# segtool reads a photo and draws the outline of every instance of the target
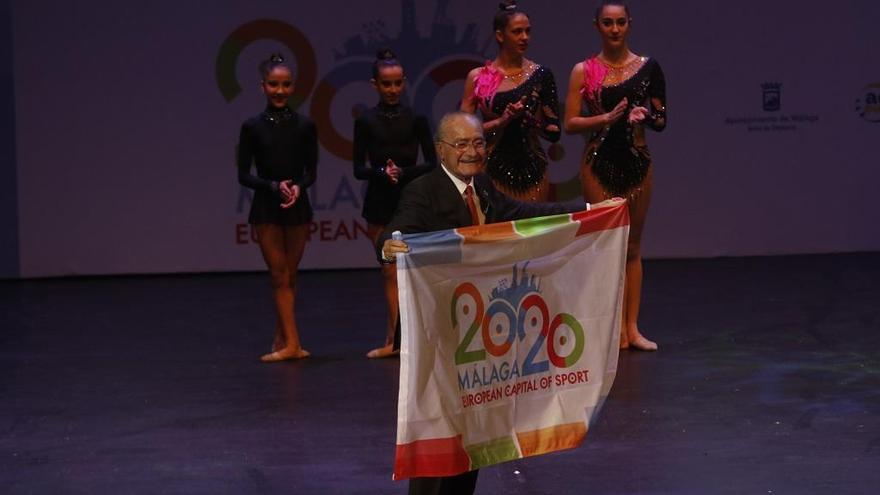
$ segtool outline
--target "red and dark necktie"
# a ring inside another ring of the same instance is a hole
[[[479,216],[474,198],[474,191],[472,186],[468,185],[464,192],[464,198],[470,213],[472,225],[479,225],[480,223]]]

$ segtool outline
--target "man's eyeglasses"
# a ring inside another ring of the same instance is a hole
[[[442,140],[439,141],[454,148],[455,148],[457,152],[462,153],[466,152],[469,147],[473,147],[476,152],[481,152],[485,150],[486,144],[485,140],[481,139],[476,139],[472,141],[461,140],[453,142],[449,142]]]

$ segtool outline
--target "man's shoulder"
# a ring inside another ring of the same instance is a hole
[[[490,177],[485,173],[480,173],[473,177],[474,184],[478,187],[493,188],[494,190],[494,185],[493,185]]]
[[[498,194],[504,194],[500,191],[496,189],[490,177],[486,173],[482,173],[474,176],[474,184],[477,191],[483,196],[494,196]]]
[[[417,177],[405,186],[405,189],[413,189],[429,191],[436,188],[437,184],[441,184],[443,180],[451,180],[446,174],[441,165],[436,167],[430,171]]]

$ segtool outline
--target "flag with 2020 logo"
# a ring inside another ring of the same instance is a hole
[[[397,259],[402,338],[397,440],[394,479],[453,475],[501,462],[577,447],[586,435],[591,421],[611,388],[617,365],[626,247],[630,221],[624,200],[606,202],[589,211],[421,234],[403,235],[411,251]]]

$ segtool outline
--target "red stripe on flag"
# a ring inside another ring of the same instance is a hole
[[[630,222],[628,209],[626,201],[622,201],[618,205],[578,212],[572,214],[572,220],[581,224],[575,236],[576,237],[595,232],[612,229],[628,225]]]
[[[415,477],[431,477],[450,476],[470,471],[470,459],[463,447],[461,435],[455,437],[417,441],[407,444],[397,445],[393,479],[397,480]]]

